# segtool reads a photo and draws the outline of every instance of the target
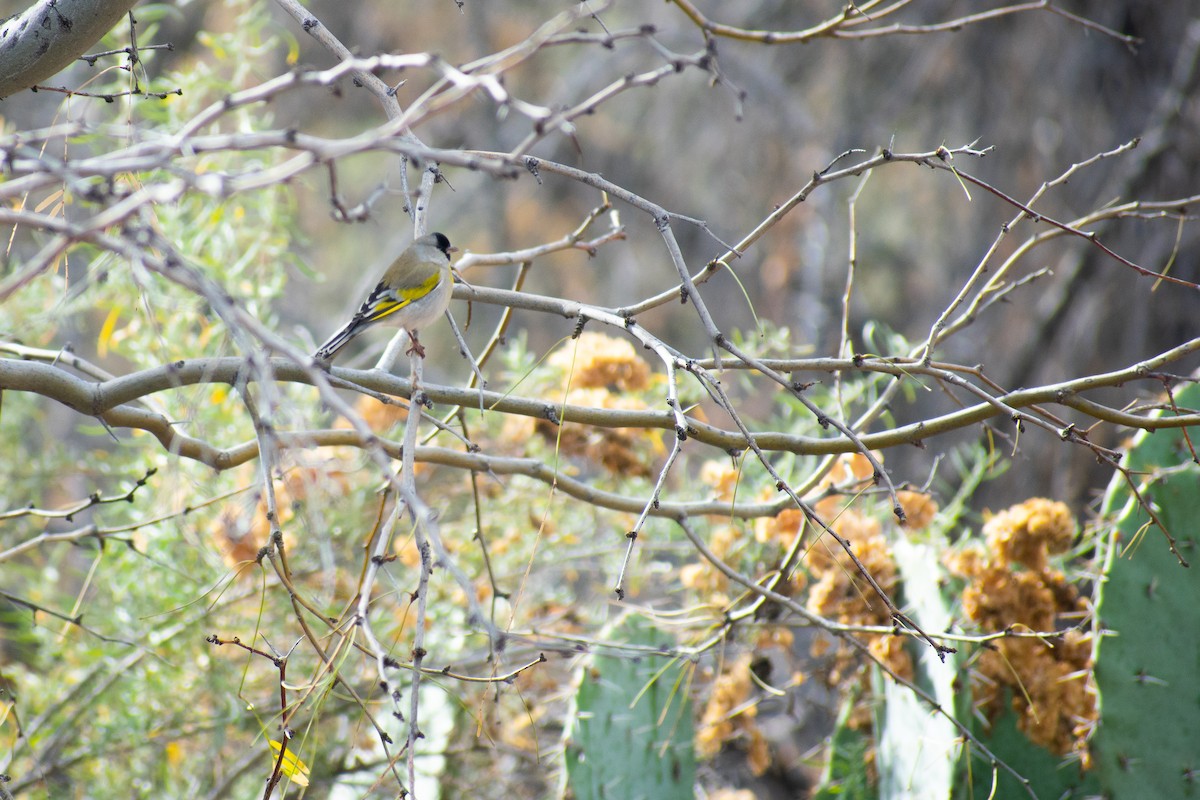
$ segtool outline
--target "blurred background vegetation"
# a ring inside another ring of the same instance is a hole
[[[0,769],[22,797],[263,797],[281,717],[278,665],[206,635],[287,656],[288,721],[311,781],[277,790],[304,797],[397,797],[403,790],[404,733],[352,622],[368,545],[390,507],[376,466],[356,447],[289,450],[274,481],[295,585],[285,592],[260,551],[269,543],[261,467],[255,460],[221,473],[162,451],[146,434],[118,431],[34,395],[3,394],[0,553],[45,535],[103,529],[1,559]],[[1072,165],[1140,137],[1132,152],[1096,163],[1041,200],[1038,211],[1065,220],[1118,201],[1188,197],[1200,183],[1200,25],[1191,2],[1061,3],[1089,25],[1044,10],[1013,14],[951,32],[777,45],[713,38],[721,81],[693,68],[618,96],[532,152],[598,174],[735,242],[846,150],[920,152],[977,141],[987,158],[958,165],[1021,201]],[[695,741],[695,783],[712,798],[795,797],[854,782],[831,766],[830,733],[887,727],[870,713],[884,704],[858,649],[768,605],[731,625],[749,601],[667,521],[651,521],[639,541],[626,592],[667,638],[607,640],[621,611],[611,592],[635,517],[574,501],[541,482],[420,464],[417,483],[477,601],[508,639],[492,642],[442,561],[429,588],[428,666],[474,677],[520,674],[491,684],[430,675],[424,687],[418,797],[585,796],[565,778],[585,681],[617,668],[593,653],[632,663],[654,648],[674,655],[672,679],[694,700],[694,728],[671,740]],[[881,497],[848,498],[871,469],[847,457],[816,487],[833,493],[824,512],[889,592],[913,579],[891,548],[907,537],[929,548],[954,623],[983,630],[1081,628],[1052,658],[1032,639],[1008,651],[966,644],[956,668],[988,683],[960,719],[1026,713],[1011,724],[1079,773],[1095,719],[1094,691],[1003,685],[1006,667],[1088,674],[1095,642],[1082,631],[1105,552],[1096,519],[1112,469],[1041,430],[1018,438],[1003,421],[887,452],[885,464],[920,522],[903,533]],[[859,353],[901,353],[921,341],[1016,211],[992,195],[909,163],[819,188],[703,291],[721,327],[764,356],[835,355],[841,335],[852,196],[857,190],[857,272],[848,328]],[[393,253],[411,239],[399,159],[376,151],[338,160],[339,190],[351,204],[371,200],[366,222],[335,221],[325,171],[227,198],[189,192],[143,219],[255,317],[306,351],[336,328]],[[1197,336],[1196,292],[1145,279],[1075,238],[1037,247],[1019,273],[1048,272],[948,341],[939,359],[978,365],[1003,388],[1038,385],[1123,367]],[[50,143],[68,159],[175,132],[207,105],[292,69],[327,69],[335,60],[274,3],[239,1],[138,5],[139,44],[170,42],[172,51],[143,51],[142,88],[181,96],[104,100],[25,91],[0,103],[4,136],[78,120],[88,132]],[[71,353],[117,376],[181,359],[247,354],[247,343],[200,295],[83,242],[0,307],[0,334],[14,346]],[[574,321],[517,310],[487,378],[493,390],[602,408],[661,409],[664,377],[615,331],[570,340]],[[459,65],[520,42],[561,10],[562,2],[323,3],[307,8],[358,55],[431,51]],[[512,95],[554,108],[570,106],[619,79],[707,46],[677,5],[617,1],[577,24],[591,33],[655,26],[654,39],[546,47],[504,78]],[[469,254],[528,248],[570,233],[601,201],[596,191],[566,180],[505,180],[449,168],[430,203],[429,224]],[[670,444],[662,431],[559,427],[530,418],[466,414],[451,424],[490,455],[534,458],[601,489],[646,499]],[[629,304],[677,285],[652,219],[617,203],[625,236],[592,254],[568,249],[535,260],[524,290],[608,307]],[[377,101],[345,80],[224,113],[217,128],[234,134],[278,128],[348,138],[383,120]],[[847,625],[888,627],[847,561],[824,548],[778,589],[817,615]],[[256,437],[233,386],[199,383],[146,399],[190,435],[228,448]],[[1105,245],[1150,269],[1197,281],[1197,227],[1160,216],[1100,225]],[[699,450],[669,478],[668,500],[775,501],[771,479],[752,461]],[[752,577],[777,567],[801,523],[798,515],[745,520],[711,515],[700,532],[714,553]],[[410,663],[419,555],[405,523],[399,526],[375,600],[377,634],[399,662]],[[527,137],[530,120],[475,97],[422,124],[419,136],[435,147],[506,151]],[[732,371],[726,388],[758,429],[819,436],[822,429],[796,402]],[[714,19],[747,28],[801,30],[841,10],[836,2],[700,3]],[[268,167],[276,153],[229,151],[180,155],[170,169],[124,176],[128,188],[170,179],[171,169],[229,174]],[[345,426],[305,385],[284,384],[273,402],[274,425],[301,430]],[[668,303],[637,320],[680,351],[705,355],[708,344],[691,306]],[[859,636],[875,659],[923,686],[932,655],[895,636]],[[462,386],[472,374],[443,323],[425,367],[430,382]],[[129,88],[128,71],[77,64],[51,82],[98,93]],[[895,426],[956,409],[949,393],[919,391],[889,408]],[[984,9],[933,0],[904,7],[903,23],[923,26]],[[725,249],[696,226],[674,227],[693,271]],[[70,220],[91,206],[68,189],[26,198],[26,206]],[[348,394],[374,431],[398,440],[403,413]],[[3,276],[31,260],[45,238],[12,225]],[[503,309],[473,303],[465,338],[479,353]],[[407,108],[435,81],[433,73],[410,69],[395,96]],[[471,284],[510,287],[517,266],[470,269]],[[846,380],[849,396],[875,398],[891,379],[881,375]],[[347,366],[373,365],[383,336],[359,343]],[[773,464],[787,475],[806,474],[806,460],[785,452]],[[1104,425],[1092,441],[1115,448],[1130,431]],[[838,403],[831,380],[811,389],[822,408]],[[1029,222],[998,246],[1003,257],[1031,235]],[[1131,394],[1112,388],[1093,399],[1122,406]],[[127,46],[127,24],[95,48]],[[867,795],[882,796],[870,755]],[[713,411],[694,386],[685,402]],[[1027,731],[1039,711],[1054,726]],[[1095,25],[1141,40],[1134,47]]]

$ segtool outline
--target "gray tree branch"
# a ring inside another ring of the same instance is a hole
[[[0,99],[36,85],[64,69],[113,28],[133,6],[137,0],[41,0],[21,14],[13,17],[0,25]]]

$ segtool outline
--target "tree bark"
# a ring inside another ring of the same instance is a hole
[[[36,85],[64,69],[115,26],[123,15],[135,4],[136,0],[41,0],[23,13],[6,20],[0,27],[0,99]]]

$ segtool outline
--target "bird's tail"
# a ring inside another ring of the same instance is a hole
[[[321,362],[330,361],[335,354],[339,351],[364,329],[359,320],[355,319],[336,332],[323,344],[317,350],[314,354],[314,359]]]

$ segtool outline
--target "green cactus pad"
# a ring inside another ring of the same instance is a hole
[[[568,796],[583,800],[692,800],[695,768],[693,742],[695,732],[690,701],[687,697],[686,664],[653,654],[626,654],[597,656],[583,666],[572,715],[566,732],[565,750]],[[654,647],[669,643],[641,617],[629,616],[604,638],[617,642]]]
[[[1107,493],[1103,512],[1117,522],[1105,544],[1106,567],[1097,612],[1101,625],[1114,632],[1098,642],[1095,674],[1099,693],[1100,724],[1091,744],[1095,766],[1109,798],[1127,800],[1146,798],[1200,798],[1200,548],[1200,472],[1180,430],[1170,429],[1137,436],[1126,463],[1145,501],[1150,503],[1192,568],[1185,568],[1170,550],[1163,532],[1149,522],[1147,510],[1137,502],[1125,480],[1117,475]],[[1179,407],[1200,407],[1200,387],[1192,386],[1175,397]],[[1195,445],[1200,430],[1189,431]]]

